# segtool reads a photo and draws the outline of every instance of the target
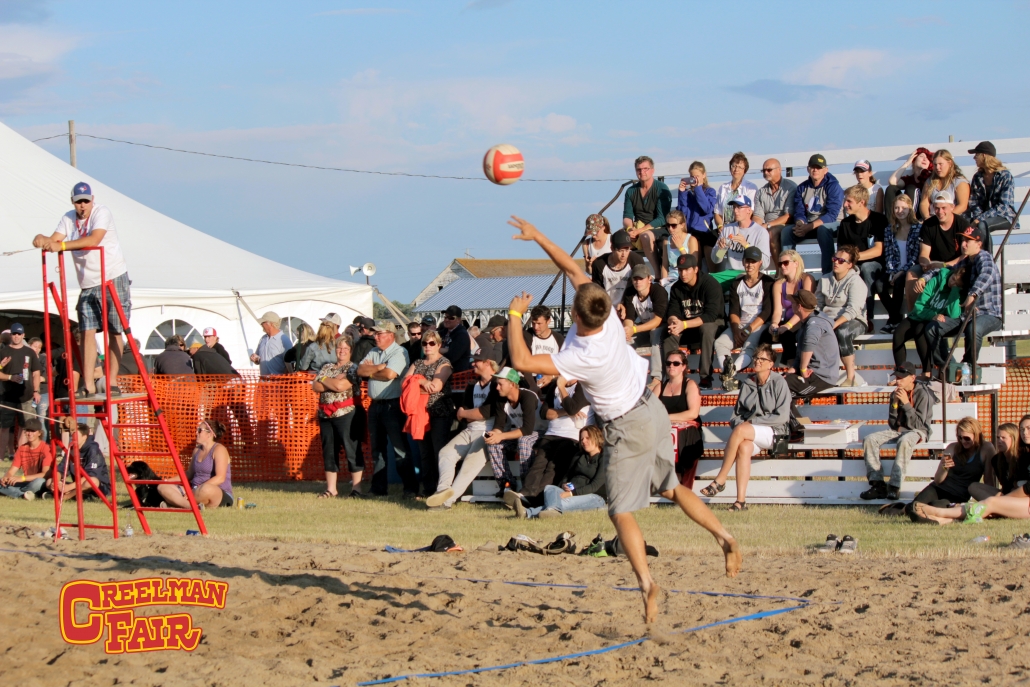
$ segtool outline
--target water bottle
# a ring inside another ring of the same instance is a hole
[[[975,544],[984,544],[989,543],[990,537],[986,535],[980,535],[970,540],[970,543]]]
[[[971,369],[968,363],[964,362],[961,367],[961,386],[967,386],[972,385],[971,373]]]
[[[31,379],[30,368],[30,364],[27,355],[24,359],[22,374],[22,384],[28,384]]]
[[[127,525],[124,531],[124,536],[127,537],[131,537],[135,534],[131,525]]]

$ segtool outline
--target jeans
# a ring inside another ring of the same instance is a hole
[[[726,356],[731,354],[735,346],[732,328],[728,328],[714,341],[714,348],[716,363],[716,367],[723,368],[723,362]],[[749,365],[754,356],[755,349],[768,326],[764,325],[748,336],[741,348],[741,356],[747,355],[747,361],[740,367],[745,368]]]
[[[874,309],[874,297],[878,294],[888,314],[888,323],[897,323],[901,321],[904,301],[904,276],[898,278],[893,284],[889,281],[890,275],[882,264],[874,260],[870,260],[859,264],[861,276],[867,287],[868,292],[867,301],[867,310],[868,316],[872,321]]]
[[[701,353],[699,365],[700,376],[710,376],[711,372],[715,338],[724,324],[724,320],[720,319],[711,323],[705,323],[700,327],[684,329],[679,336],[671,335],[664,340],[662,348],[662,360],[666,359],[670,353],[676,350],[682,345],[688,347],[695,347],[700,343]]]
[[[606,504],[605,500],[597,494],[591,494],[561,498],[563,488],[551,485],[547,485],[543,490],[544,506],[540,507],[527,508],[527,518],[535,518],[544,510],[555,510],[563,514],[574,511],[595,510],[605,509]]]
[[[854,343],[855,337],[866,333],[866,323],[856,319],[852,319],[843,323],[838,327],[834,331],[840,347],[840,357],[853,356],[855,352]]]
[[[944,322],[933,320],[926,324],[924,331],[928,347],[931,353],[933,362],[939,366],[944,366],[947,362],[948,349],[947,336],[957,336],[961,319],[945,318]],[[998,317],[978,313],[975,319],[976,328],[974,332],[972,317],[967,324],[964,332],[965,340],[965,352],[963,361],[972,364],[978,357],[983,338],[986,334],[1001,329],[1002,321]]]
[[[484,432],[470,430],[466,428],[441,449],[438,454],[438,465],[439,475],[436,493],[451,488],[454,493],[443,505],[450,506],[462,496],[486,464],[486,447],[483,437]],[[455,470],[459,462],[463,463],[456,477]]]
[[[45,478],[37,478],[30,481],[17,483],[4,487],[0,487],[0,494],[13,498],[23,498],[23,493],[30,492],[37,494],[42,490],[45,482]]]
[[[342,447],[345,451],[349,470],[352,473],[364,470],[364,458],[359,451],[358,442],[351,438],[351,428],[356,410],[342,416],[330,418],[318,418],[324,466],[325,471],[336,473],[340,472],[339,453]]]
[[[835,238],[839,222],[833,222],[822,225],[814,230],[809,231],[801,237],[794,236],[794,225],[784,226],[781,232],[781,250],[795,249],[798,242],[812,238],[813,231],[821,249],[821,269],[824,274],[830,274],[832,270],[832,260],[835,250]]]
[[[439,481],[438,454],[445,447],[450,439],[453,416],[449,414],[441,417],[430,417],[430,426],[423,439],[418,442],[421,461],[422,472],[420,476],[424,492],[427,496],[436,492]]]
[[[880,450],[882,444],[897,439],[897,448],[895,460],[889,483],[892,486],[900,489],[903,483],[908,464],[918,443],[927,441],[927,435],[920,431],[906,431],[902,433],[891,429],[887,429],[867,436],[864,440],[863,445],[864,458],[867,470],[868,481],[883,481],[883,475],[881,467]]]
[[[41,399],[35,411],[39,416],[48,417],[49,403],[49,394],[41,394]],[[41,438],[44,443],[48,443],[48,428],[49,420],[41,420],[42,430]]]
[[[402,480],[404,492],[408,494],[418,494],[419,487],[414,468],[408,455],[407,446],[403,433],[405,417],[400,408],[399,399],[373,400],[368,413],[368,421],[372,456],[374,465],[370,491],[378,496],[388,494],[387,459],[386,454],[388,441],[394,450],[397,470]]]

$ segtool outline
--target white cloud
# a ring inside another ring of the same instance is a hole
[[[57,62],[63,55],[77,46],[78,38],[32,27],[13,25],[0,25],[0,64],[0,80],[23,78],[51,74],[57,70]]]

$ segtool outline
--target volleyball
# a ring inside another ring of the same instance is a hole
[[[502,144],[491,147],[484,156],[483,165],[485,175],[492,182],[499,185],[506,185],[513,184],[521,178],[524,170],[524,160],[520,151],[514,146],[507,144]]]

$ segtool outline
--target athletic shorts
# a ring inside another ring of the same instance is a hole
[[[671,437],[671,425],[667,411],[661,401],[646,389],[640,401],[625,415],[602,424],[605,440],[604,450],[608,459],[606,482],[610,515],[633,512],[649,507],[651,493],[670,491],[679,484],[675,469],[675,454]]]
[[[102,290],[100,286],[83,289],[80,293],[76,308],[79,320],[79,331],[100,330],[103,314],[100,294]],[[131,281],[127,272],[111,280],[127,320],[130,316],[131,306],[130,288]],[[116,334],[121,334],[123,329],[112,299],[108,298],[108,314],[109,332]]]
[[[755,434],[752,456],[758,455],[763,449],[770,450],[774,447],[775,440],[772,427],[763,425],[751,424]]]

